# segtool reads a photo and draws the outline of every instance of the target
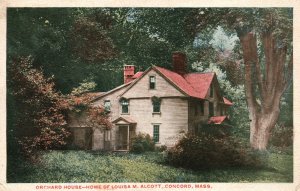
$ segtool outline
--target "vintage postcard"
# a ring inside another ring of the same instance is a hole
[[[211,2],[197,1],[176,2],[132,1],[121,2],[103,1],[84,2],[80,1],[7,1],[1,2],[1,76],[1,139],[0,191],[21,190],[27,191],[104,190],[139,190],[200,190],[204,191],[235,190],[300,190],[298,125],[299,103],[296,98],[299,94],[298,80],[299,24],[299,1],[256,1],[246,4],[239,1],[215,1]]]

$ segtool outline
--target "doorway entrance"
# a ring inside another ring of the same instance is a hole
[[[130,125],[121,125],[119,126],[118,141],[118,145],[117,150],[129,150],[131,141],[131,138],[133,138],[135,134],[134,127]]]
[[[117,149],[122,150],[129,150],[129,141],[130,143],[129,136],[129,125],[121,125],[123,126],[119,126],[119,145],[118,143],[119,148]]]

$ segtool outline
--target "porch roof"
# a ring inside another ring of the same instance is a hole
[[[129,117],[119,116],[121,117],[119,117],[116,119],[112,121],[112,123],[119,124],[134,124],[138,123]]]
[[[208,124],[221,124],[226,120],[228,120],[228,117],[226,116],[212,116],[214,117],[210,117],[208,121]]]

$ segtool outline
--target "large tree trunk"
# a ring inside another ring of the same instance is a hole
[[[250,143],[253,148],[259,150],[266,150],[271,131],[274,127],[277,121],[279,114],[280,99],[285,89],[287,83],[285,77],[285,67],[287,50],[286,46],[277,46],[275,39],[271,33],[266,33],[262,35],[262,40],[264,51],[264,55],[265,61],[263,62],[264,66],[262,71],[258,55],[256,37],[253,33],[250,32],[239,36],[243,51],[243,56],[245,67],[245,88],[247,104],[248,104],[250,123]],[[292,56],[289,63],[290,66],[292,63]]]
[[[279,115],[279,110],[275,111],[271,111],[273,112],[268,114],[263,114],[260,116],[252,120],[250,124],[250,143],[252,147],[253,148],[259,150],[265,150],[268,144],[271,129],[275,126],[277,120]]]

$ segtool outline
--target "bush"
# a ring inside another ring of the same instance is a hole
[[[132,143],[132,147],[130,149],[131,152],[139,154],[145,152],[145,151],[144,147],[142,143],[137,142],[133,144]]]
[[[276,125],[274,129],[272,131],[270,139],[270,144],[276,147],[288,147],[292,145],[293,143],[293,128],[291,127],[287,127],[280,125]]]
[[[154,151],[155,147],[155,143],[154,142],[150,136],[149,134],[145,134],[139,133],[138,135],[131,139],[131,141],[130,152],[137,153],[142,153],[146,151]]]
[[[8,142],[17,141],[13,147],[9,145],[8,149],[15,149],[17,146],[21,151],[19,154],[26,158],[35,160],[37,152],[40,150],[59,149],[63,148],[67,143],[67,139],[70,135],[70,133],[66,127],[66,116],[67,106],[65,98],[62,94],[56,91],[54,81],[52,77],[49,78],[44,75],[42,70],[33,68],[33,63],[34,61],[31,56],[23,57],[15,58],[12,62],[8,64],[8,82],[7,80],[8,90],[7,94],[9,102],[8,103],[8,114],[7,118],[8,124],[8,138],[12,138],[16,140],[8,140]]]
[[[167,162],[174,166],[178,166],[192,169],[215,168],[220,167],[239,166],[259,166],[263,165],[261,158],[256,155],[258,154],[249,154],[249,151],[244,148],[241,144],[242,143],[235,140],[229,136],[217,137],[211,134],[206,133],[202,133],[197,136],[188,134],[181,139],[174,147],[168,150],[167,157]]]
[[[268,149],[268,151],[270,151],[272,153],[282,154],[293,155],[293,145],[292,145],[285,147],[278,147],[271,145],[270,145]]]
[[[166,151],[167,150],[167,146],[166,145],[163,145],[155,147],[155,151],[162,152]]]

